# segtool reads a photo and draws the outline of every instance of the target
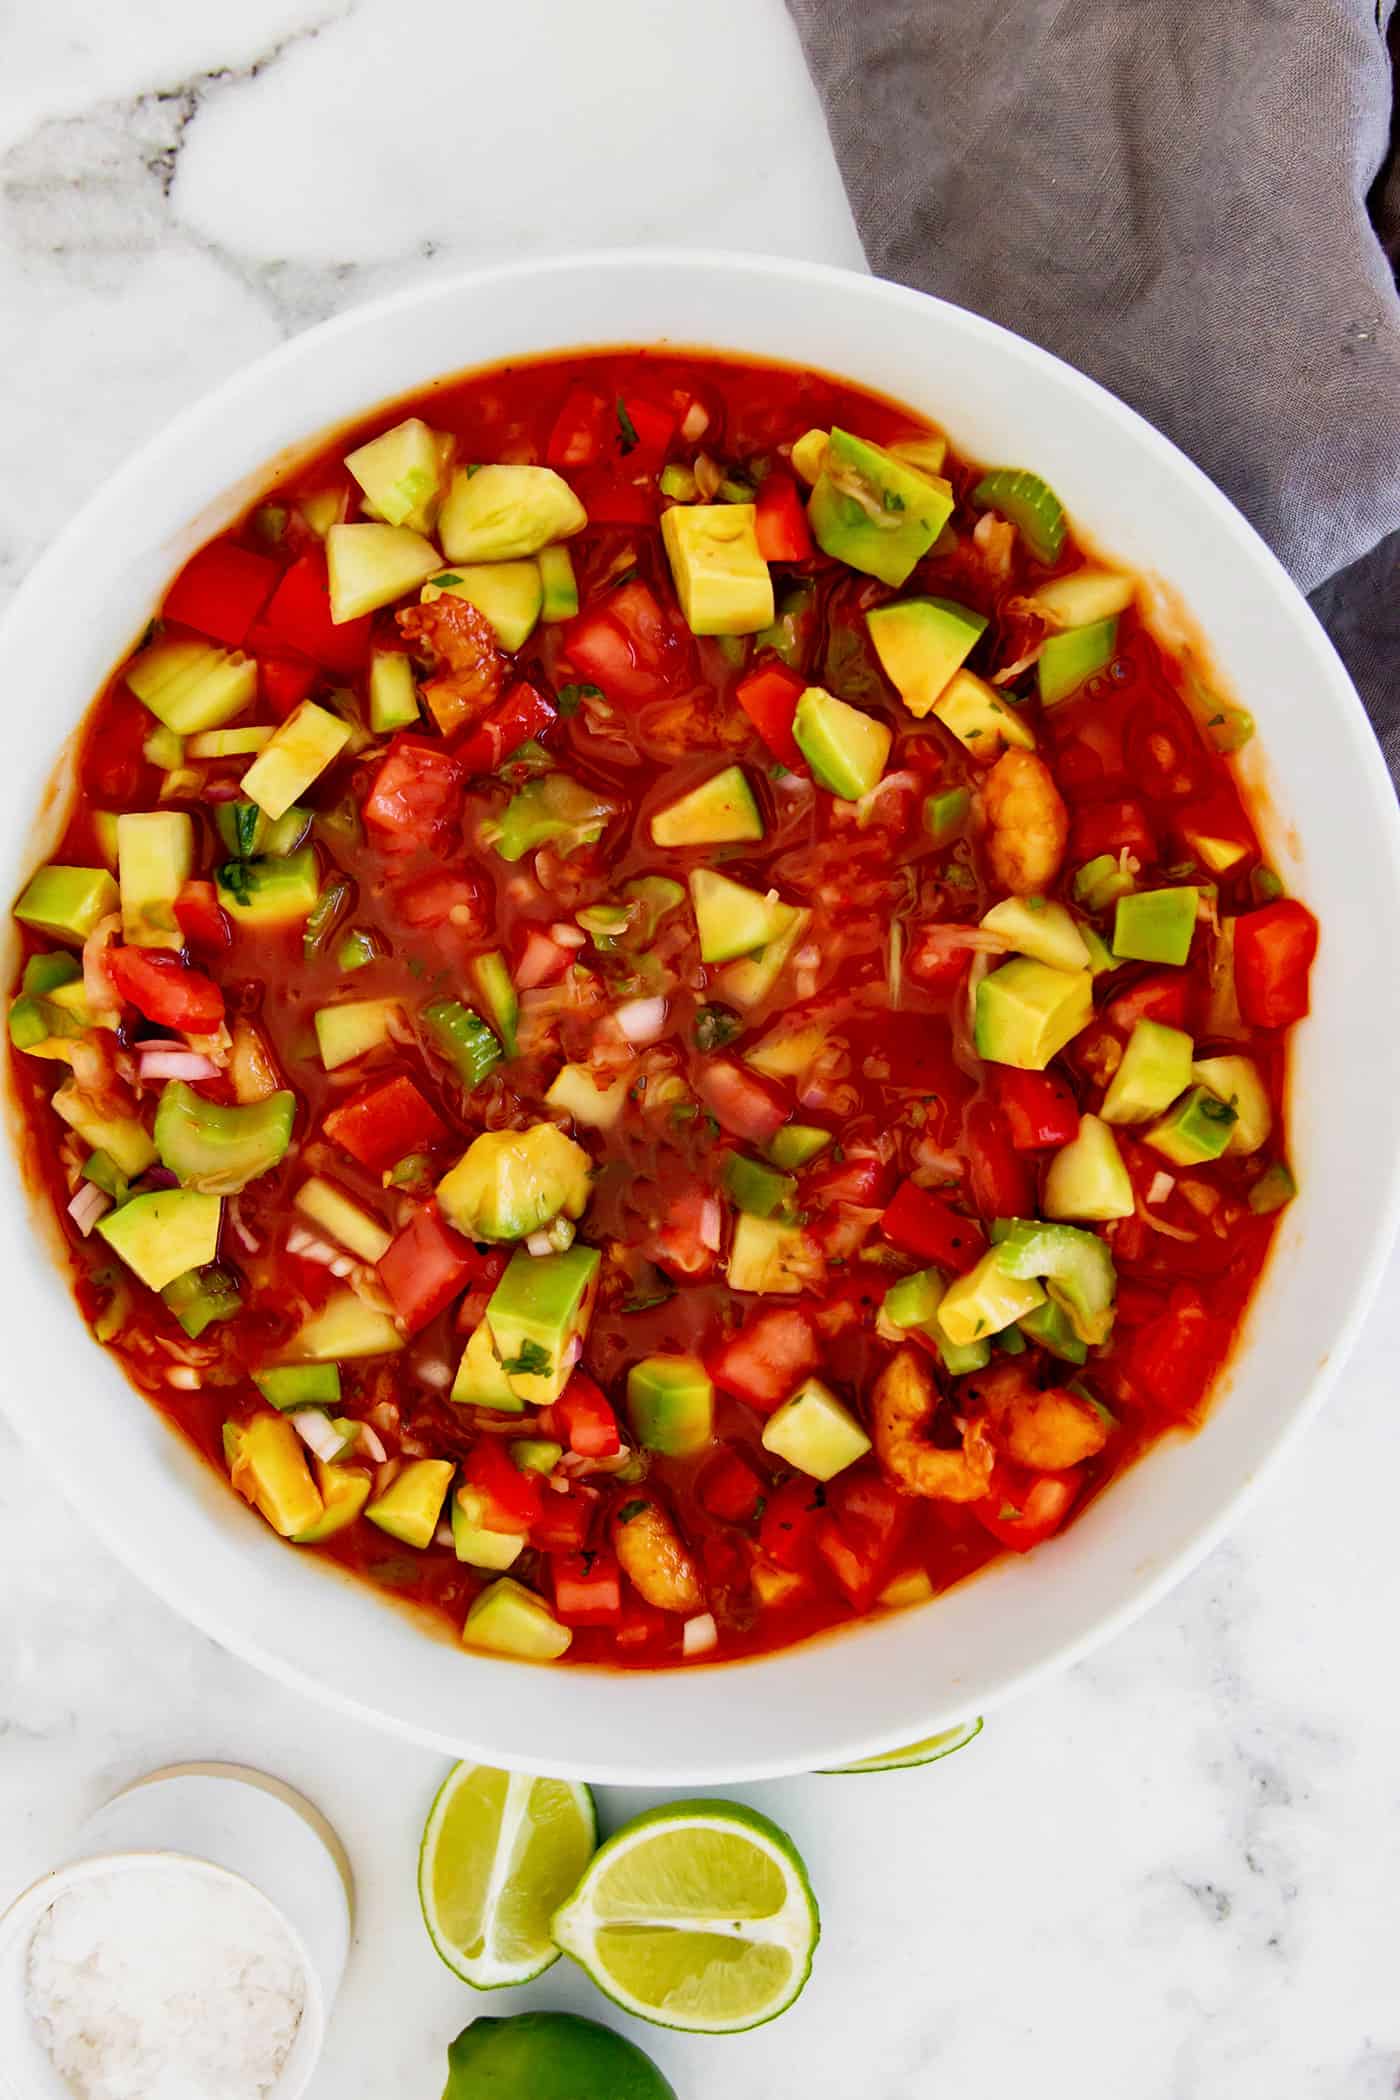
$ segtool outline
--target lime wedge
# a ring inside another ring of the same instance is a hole
[[[932,1736],[910,1745],[835,1768],[823,1768],[825,1775],[863,1774],[909,1769],[937,1761],[955,1752],[974,1739],[982,1731],[983,1721],[980,1717],[973,1721]]]
[[[425,1925],[440,1957],[461,1979],[481,1990],[530,1981],[559,1958],[550,1934],[550,1914],[576,1884],[598,1841],[594,1803],[586,1785],[511,1773],[466,1761],[455,1766],[437,1795],[425,1828],[419,1856],[419,1893]]]
[[[801,1857],[784,1832],[757,1812],[723,1800],[696,1800],[664,1806],[639,1817],[601,1846],[573,1896],[554,1915],[552,1929],[559,1947],[581,1965],[597,1987],[626,2011],[654,2023],[695,2033],[718,2034],[748,2030],[776,2017],[797,1998],[807,1979],[820,1929],[818,1910]]]
[[[469,2024],[448,2051],[449,2074],[443,2100],[535,2100],[676,2100],[674,2089],[639,2048],[628,2040],[590,2020],[561,2012],[529,2012],[502,2019],[482,2017]]]

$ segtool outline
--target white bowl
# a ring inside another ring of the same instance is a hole
[[[245,506],[279,456],[299,452],[331,426],[446,372],[568,347],[635,342],[712,347],[821,369],[910,402],[974,459],[1033,467],[1057,488],[1083,537],[1162,583],[1164,600],[1187,608],[1221,677],[1261,728],[1243,758],[1275,866],[1323,922],[1312,1016],[1295,1037],[1291,1148],[1303,1193],[1289,1210],[1224,1391],[1199,1435],[1170,1440],[1095,1503],[1061,1540],[988,1572],[931,1605],[729,1669],[604,1676],[445,1652],[411,1617],[275,1539],[137,1396],[82,1328],[31,1207],[13,1184],[0,1212],[8,1413],[64,1481],[85,1519],[138,1574],[206,1631],[282,1680],[425,1743],[523,1768],[650,1785],[724,1782],[834,1765],[955,1723],[1085,1652],[1140,1611],[1207,1550],[1288,1435],[1316,1408],[1357,1332],[1393,1236],[1400,1199],[1400,1092],[1393,1083],[1400,1004],[1392,931],[1400,919],[1400,828],[1390,785],[1356,695],[1322,631],[1274,558],[1222,495],[1156,431],[1088,379],[993,324],[915,292],[810,264],[672,252],[585,256],[434,281],[294,339],[178,418],[98,493],[25,582],[0,638],[0,688],[34,727],[12,738],[0,792],[4,881],[19,885],[57,749],[189,550]]]

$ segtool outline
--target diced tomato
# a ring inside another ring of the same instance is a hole
[[[716,1386],[766,1413],[776,1408],[819,1363],[819,1352],[811,1321],[806,1313],[794,1308],[777,1308],[752,1316],[744,1327],[705,1354],[706,1369]]]
[[[965,1120],[965,1143],[969,1164],[970,1197],[979,1213],[985,1218],[1020,1217],[1034,1214],[1034,1192],[1028,1167],[1012,1143],[1007,1120],[990,1102],[978,1101],[969,1108]]]
[[[186,625],[231,648],[240,648],[278,580],[277,564],[228,540],[218,540],[200,549],[186,565],[168,591],[162,610],[165,620]]]
[[[709,1274],[715,1266],[720,1251],[721,1219],[719,1200],[713,1193],[699,1188],[683,1190],[669,1200],[662,1223],[650,1244],[650,1255],[669,1275],[680,1281],[695,1281]]]
[[[223,991],[208,977],[188,967],[170,951],[123,945],[105,950],[108,973],[121,998],[133,1004],[150,1022],[192,1035],[207,1035],[218,1031],[224,1020]]]
[[[1234,941],[1235,979],[1241,1013],[1251,1025],[1274,1028],[1290,1025],[1309,1013],[1309,974],[1318,944],[1318,924],[1309,910],[1293,899],[1282,899],[1236,918]]]
[[[818,1483],[804,1476],[796,1475],[780,1486],[767,1501],[760,1523],[759,1536],[761,1548],[778,1567],[793,1573],[803,1573],[811,1568],[816,1548],[818,1525],[823,1520],[826,1504],[826,1490]]]
[[[394,741],[376,773],[363,807],[363,817],[381,850],[399,851],[442,846],[444,833],[461,819],[463,772],[456,758],[440,747],[405,738]]]
[[[262,700],[279,719],[285,719],[310,693],[320,674],[315,664],[291,659],[265,655],[259,657],[259,687]]]
[[[688,642],[676,631],[647,585],[636,579],[613,590],[561,630],[564,655],[584,679],[597,683],[610,699],[620,704],[643,704],[662,697],[689,674],[693,659]]]
[[[494,900],[488,878],[464,871],[455,873],[428,874],[396,887],[393,897],[397,911],[407,925],[423,928],[449,927],[467,941],[478,941],[485,935],[491,923]]]
[[[604,424],[609,406],[602,396],[590,389],[574,385],[567,392],[547,441],[545,455],[546,463],[555,468],[574,468],[590,464],[602,457],[604,446]]]
[[[530,926],[526,929],[523,943],[516,958],[512,974],[517,988],[523,991],[557,980],[574,960],[576,951],[554,941],[543,927]]]
[[[667,1638],[675,1622],[660,1610],[646,1603],[632,1592],[624,1597],[614,1636],[614,1646],[627,1651],[642,1650],[662,1644]]]
[[[463,1482],[483,1499],[482,1521],[485,1529],[519,1535],[529,1534],[541,1515],[544,1492],[538,1475],[516,1467],[502,1441],[490,1435],[482,1436],[466,1457],[462,1470]]]
[[[1063,1080],[1047,1072],[1022,1071],[1012,1067],[995,1065],[988,1067],[992,1091],[1017,1151],[1032,1151],[1068,1144],[1077,1135],[1081,1116],[1071,1090]]]
[[[1186,1027],[1190,997],[1190,978],[1184,970],[1151,972],[1117,995],[1105,1009],[1106,1018],[1117,1028],[1129,1034],[1139,1019],[1147,1019],[1179,1029]]]
[[[919,1260],[962,1273],[969,1271],[986,1251],[986,1240],[978,1221],[957,1211],[941,1196],[907,1179],[900,1187],[881,1219],[881,1232],[890,1243]]]
[[[151,713],[126,689],[113,696],[96,717],[85,755],[86,778],[104,800],[132,805],[150,768],[142,748],[153,727]]]
[[[576,469],[607,462],[638,475],[653,473],[665,458],[676,424],[675,412],[633,395],[606,397],[594,390],[576,385],[566,394],[546,445],[546,462],[555,468]],[[592,522],[600,522],[598,513],[585,501]]]
[[[995,1464],[987,1497],[970,1505],[970,1513],[1004,1547],[1023,1554],[1057,1531],[1067,1518],[1082,1482],[1077,1472],[1030,1474],[999,1459]]]
[[[804,1179],[802,1185],[802,1204],[819,1208],[840,1203],[871,1208],[885,1203],[893,1176],[891,1168],[882,1160],[872,1157],[851,1157],[838,1164],[812,1171]]]
[[[300,557],[285,573],[249,640],[260,656],[265,646],[273,655],[288,649],[331,671],[350,676],[362,666],[369,651],[372,622],[370,615],[338,624],[332,619],[324,553],[316,549]]]
[[[435,1144],[447,1136],[447,1126],[409,1078],[401,1074],[374,1085],[330,1111],[323,1120],[323,1134],[371,1171],[382,1171],[412,1153]]]
[[[764,1482],[738,1450],[729,1447],[708,1465],[700,1477],[696,1492],[703,1507],[712,1515],[724,1521],[739,1524],[749,1522],[760,1509],[764,1493]]]
[[[696,1083],[699,1096],[727,1132],[754,1144],[768,1144],[789,1116],[789,1105],[777,1084],[729,1059],[714,1058],[706,1064]]]
[[[1229,1347],[1230,1326],[1207,1311],[1199,1292],[1187,1284],[1173,1288],[1166,1311],[1139,1329],[1127,1349],[1126,1370],[1129,1380],[1165,1411],[1179,1419],[1194,1415]]]
[[[616,1413],[605,1395],[593,1379],[581,1371],[573,1371],[563,1393],[550,1410],[555,1423],[575,1455],[591,1458],[605,1458],[617,1454],[622,1447]]]
[[[766,562],[802,562],[813,553],[813,544],[804,508],[795,478],[783,471],[772,471],[760,482],[756,505],[756,527],[759,550]]]
[[[653,482],[631,480],[611,469],[586,469],[573,473],[571,482],[587,513],[592,526],[654,526],[657,512],[657,493]]]
[[[614,403],[614,427],[610,434],[612,451],[631,473],[653,473],[663,464],[677,423],[674,411],[657,405],[643,397],[629,394]]]
[[[576,1485],[563,1494],[551,1489],[540,1494],[540,1512],[531,1524],[530,1541],[536,1549],[552,1553],[573,1553],[584,1551],[593,1526],[598,1506],[596,1491]]]
[[[945,1109],[960,1109],[970,1098],[974,1087],[954,1058],[951,1028],[944,1018],[914,1011],[879,1014],[862,1033],[870,1054],[876,1055],[888,1067],[891,1083],[912,1089]]]
[[[211,881],[189,880],[181,887],[174,904],[175,918],[188,944],[216,952],[230,945],[232,934],[231,921],[217,901],[217,889]]]
[[[773,755],[791,771],[805,774],[808,768],[796,741],[793,727],[797,703],[808,682],[782,664],[769,664],[749,672],[735,687],[735,699]]]
[[[456,747],[454,754],[459,764],[469,773],[494,772],[520,745],[547,732],[557,722],[557,712],[548,699],[526,680],[520,680],[508,689],[499,703],[464,743]]]
[[[1148,818],[1141,804],[1131,799],[1115,799],[1080,808],[1074,816],[1069,845],[1069,859],[1076,863],[1086,862],[1105,854],[1117,855],[1124,847],[1144,864],[1153,862],[1157,855],[1157,843]]]
[[[966,974],[973,952],[972,947],[948,938],[948,928],[941,924],[925,928],[915,934],[908,958],[908,971],[921,985],[934,994],[951,995],[958,987]]]
[[[549,1562],[556,1616],[566,1624],[577,1626],[615,1626],[620,1624],[622,1613],[621,1575],[617,1561],[611,1553],[601,1551],[551,1555]]]
[[[815,1526],[817,1553],[855,1611],[867,1610],[886,1580],[908,1523],[911,1505],[883,1475],[859,1470],[840,1475],[827,1486],[828,1510]]]
[[[379,1275],[392,1302],[396,1316],[410,1335],[418,1333],[476,1277],[481,1263],[473,1245],[447,1225],[433,1201],[418,1210],[396,1236],[378,1264]]]

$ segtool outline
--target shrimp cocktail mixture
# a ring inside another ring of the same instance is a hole
[[[1147,631],[1133,577],[1082,556],[1056,494],[1029,470],[969,466],[904,409],[809,372],[631,351],[520,365],[442,384],[335,441],[191,559],[84,722],[72,820],[15,905],[25,952],[8,1022],[35,1168],[62,1221],[80,1308],[99,1341],[277,1534],[439,1614],[473,1650],[637,1668],[746,1655],[931,1598],[1003,1552],[1026,1553],[1060,1529],[1166,1429],[1199,1421],[1292,1192],[1284,1125],[1287,1031],[1306,1011],[1316,923],[1267,865],[1229,760],[1251,725]]]

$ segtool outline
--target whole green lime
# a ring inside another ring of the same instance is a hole
[[[448,2051],[449,2076],[442,2100],[676,2100],[675,2091],[640,2048],[601,2024],[564,2012],[529,2012],[506,2018],[479,2018],[462,2031]]]

